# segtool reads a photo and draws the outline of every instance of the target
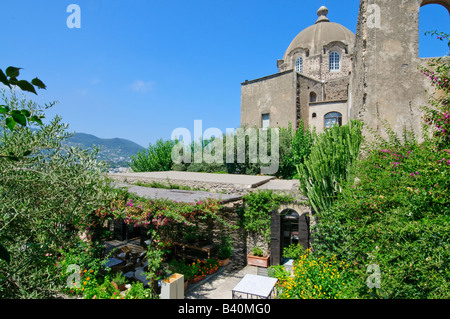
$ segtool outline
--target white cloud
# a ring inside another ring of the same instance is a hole
[[[86,89],[80,89],[76,90],[76,93],[79,95],[83,96],[87,95],[89,91]]]
[[[150,81],[135,80],[130,86],[133,91],[138,92],[147,92],[152,90],[155,84],[154,82]]]

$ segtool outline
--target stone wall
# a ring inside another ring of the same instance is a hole
[[[326,101],[348,101],[348,97],[349,77],[343,77],[331,80],[330,80],[325,83],[325,97]]]
[[[323,101],[323,84],[316,80],[308,77],[302,74],[297,74],[297,119],[296,123],[299,128],[300,119],[303,119],[306,128],[310,123],[310,114],[309,109],[310,97],[310,93],[313,92],[317,94],[317,101]]]
[[[296,119],[296,85],[295,78],[296,74],[292,70],[283,73],[279,73],[259,79],[245,82],[241,84],[241,127],[262,127],[262,114],[270,114],[270,127],[288,127],[289,122],[293,124]]]
[[[361,0],[358,19],[351,89],[351,117],[363,120],[367,126],[381,134],[384,138],[388,135],[382,121],[387,121],[388,125],[397,133],[401,133],[405,128],[414,132],[417,137],[421,138],[422,116],[421,106],[428,105],[429,96],[432,92],[427,80],[417,68],[423,61],[419,57],[419,32],[418,27],[419,13],[421,5],[429,3],[438,3],[450,9],[450,0],[429,1],[419,0],[404,0],[400,1],[382,0]]]

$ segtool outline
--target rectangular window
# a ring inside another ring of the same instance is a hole
[[[270,126],[270,115],[268,114],[262,114],[262,128],[265,129],[269,128]]]

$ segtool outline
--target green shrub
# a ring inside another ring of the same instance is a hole
[[[296,260],[301,258],[302,256],[306,254],[306,250],[304,249],[302,245],[298,244],[292,244],[289,246],[284,248],[283,253],[283,257]]]
[[[105,176],[105,165],[96,159],[96,153],[62,146],[62,141],[70,135],[67,131],[67,125],[61,123],[61,118],[57,116],[47,124],[40,124],[36,127],[20,125],[9,127],[8,114],[1,113],[0,118],[0,211],[0,244],[9,254],[9,260],[0,260],[0,298],[48,298],[58,291],[55,281],[55,257],[59,247],[75,241],[81,225],[90,213],[109,199],[109,183]],[[3,102],[11,112],[18,111],[43,118],[45,108],[23,98],[19,100],[13,91],[7,93],[3,91]]]
[[[275,175],[280,178],[289,179],[299,178],[297,168],[297,166],[303,164],[305,160],[310,154],[316,133],[314,128],[305,128],[302,120],[297,130],[293,130],[290,123],[289,124],[288,128],[280,128],[280,139],[279,143],[280,147],[279,156],[280,157],[279,164],[279,170]]]
[[[134,282],[130,289],[127,293],[125,297],[125,299],[154,299],[158,297],[159,296],[154,296],[151,290],[152,289],[144,288],[143,282],[136,282],[135,284]]]
[[[273,266],[269,266],[268,271],[269,276],[275,278],[279,279],[278,280],[277,286],[279,287],[283,287],[286,281],[290,278],[291,274],[284,266],[285,265],[271,265]]]
[[[218,258],[223,260],[231,257],[233,250],[229,236],[225,235],[221,236],[221,241],[218,250]]]
[[[273,210],[278,208],[281,203],[288,203],[293,201],[293,197],[289,195],[278,194],[270,190],[261,190],[247,194],[242,197],[244,204],[239,210],[240,220],[241,226],[247,231],[262,235],[268,244],[270,241],[270,235],[271,215]]]
[[[148,148],[139,152],[135,155],[131,156],[131,160],[130,165],[131,169],[135,172],[143,172],[164,171],[168,171],[172,170],[173,161],[172,160],[172,150],[174,146],[178,143],[177,141],[169,140],[164,141],[160,139],[153,145],[150,143]]]
[[[336,256],[332,256],[328,259],[323,256],[318,256],[309,252],[294,262],[294,273],[292,277],[287,277],[284,272],[277,272],[280,282],[278,286],[278,293],[277,298],[282,299],[347,299],[358,298],[358,295],[354,288],[355,274],[353,265],[343,261],[339,261]]]
[[[382,272],[382,286],[380,292],[390,298],[448,298],[450,294],[450,273],[447,266],[450,261],[450,218],[448,212],[450,201],[450,150],[439,151],[431,144],[425,143],[406,147],[376,150],[372,151],[357,167],[358,183],[350,183],[344,187],[338,199],[330,209],[319,214],[320,222],[315,243],[316,249],[348,259],[357,261],[361,265],[360,274],[362,279],[365,275],[366,267],[371,264],[378,264]],[[370,292],[361,279],[360,288],[368,297]]]

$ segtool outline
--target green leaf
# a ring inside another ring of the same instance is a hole
[[[0,82],[9,87],[10,88],[11,88],[10,84],[6,76],[2,70],[0,68]]]
[[[9,117],[10,118],[6,118],[5,122],[8,128],[12,131],[13,131],[17,123],[13,118]]]
[[[7,114],[9,111],[9,107],[5,105],[0,105],[0,114]]]
[[[18,110],[14,110],[10,112],[12,117],[15,121],[23,126],[26,126],[27,121],[25,116],[19,111]]]
[[[41,120],[41,118],[37,117],[39,116],[34,115],[30,117],[29,120],[30,122],[34,122],[41,125],[43,124]]]
[[[6,260],[5,261],[9,264],[10,262],[10,255],[6,248],[2,245],[0,243],[0,259]]]
[[[13,85],[17,85],[18,84],[18,80],[15,78],[10,78],[9,81],[10,84]]]
[[[25,109],[23,109],[19,112],[23,113],[21,114],[28,118],[29,117],[31,116],[31,112]]]
[[[13,161],[20,161],[20,159],[16,156],[15,155],[13,152],[9,152],[9,156],[6,156],[7,158]]]
[[[37,95],[36,91],[33,85],[27,81],[25,80],[21,80],[17,82],[17,86],[18,86],[24,91],[32,92],[33,93]]]
[[[22,68],[13,67],[11,66],[6,69],[6,75],[10,77],[11,78],[17,78],[19,75],[19,70]]]
[[[46,89],[46,85],[39,79],[37,77],[35,78],[31,81],[32,84],[36,86],[40,89]]]

